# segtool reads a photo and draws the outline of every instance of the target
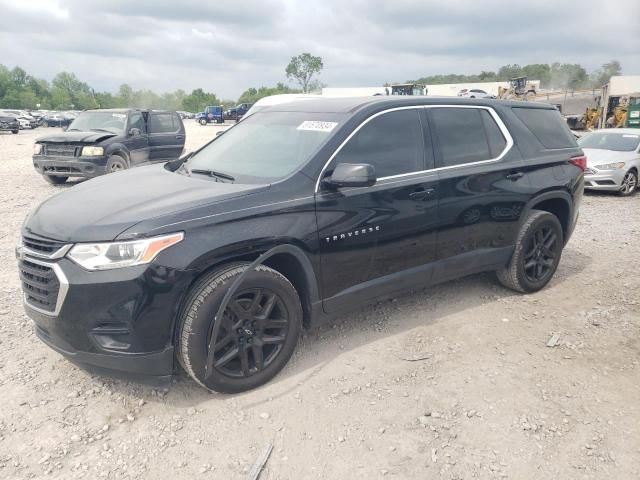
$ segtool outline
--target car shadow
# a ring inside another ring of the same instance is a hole
[[[305,331],[289,364],[273,379],[265,385],[251,391],[233,395],[212,393],[205,390],[180,370],[174,377],[148,377],[116,373],[92,367],[79,366],[83,369],[112,380],[111,390],[131,393],[131,382],[138,384],[140,397],[150,402],[157,401],[157,392],[143,387],[162,387],[165,403],[181,408],[194,407],[206,402],[249,396],[253,400],[243,408],[249,408],[289,394],[313,379],[338,356],[354,351],[367,344],[408,332],[419,327],[426,327],[444,321],[454,315],[508,298],[523,295],[502,287],[492,272],[487,272],[406,293],[391,299],[375,303],[337,317],[333,320],[314,329]],[[561,263],[548,288],[554,288],[572,279],[591,264],[592,259],[577,248],[568,247],[564,250]],[[260,397],[264,392],[264,399],[255,401],[256,396]]]

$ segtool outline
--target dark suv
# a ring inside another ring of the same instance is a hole
[[[302,329],[356,307],[400,292],[483,271],[496,271],[500,283],[519,292],[536,292],[550,281],[577,220],[586,159],[556,109],[549,105],[491,100],[378,97],[353,99],[317,99],[265,108],[183,159],[92,180],[48,199],[36,208],[24,224],[22,242],[17,251],[26,311],[35,322],[37,335],[52,348],[81,362],[141,373],[161,375],[173,373],[176,359],[195,381],[214,391],[239,392],[267,382],[288,362]]]
[[[51,184],[62,184],[70,177],[85,177],[89,178],[141,165],[176,159],[184,152],[185,132],[181,118],[176,112],[164,111],[152,111],[133,109],[105,109],[84,111],[77,116],[65,131],[37,139],[34,148],[33,163],[35,168]]]

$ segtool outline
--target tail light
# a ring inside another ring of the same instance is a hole
[[[573,164],[579,168],[583,171],[585,171],[587,167],[587,157],[584,155],[580,156],[573,157],[569,159],[569,163]]]

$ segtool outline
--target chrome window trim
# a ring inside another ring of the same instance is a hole
[[[23,259],[33,263],[51,268],[57,277],[60,284],[55,308],[53,312],[47,311],[35,306],[27,301],[27,296],[26,292],[23,292],[23,301],[26,306],[44,315],[48,316],[57,317],[59,314],[69,289],[69,283],[67,278],[59,264],[41,261],[33,258],[25,256]]]
[[[329,165],[346,144],[362,127],[375,118],[386,113],[402,110],[415,109],[442,108],[451,108],[478,109],[487,110],[496,123],[505,139],[506,143],[505,148],[498,156],[485,160],[449,166],[440,167],[390,176],[378,178],[376,184],[380,181],[423,174],[430,172],[435,172],[490,163],[498,162],[510,151],[514,144],[513,140],[508,129],[502,120],[492,107],[479,105],[461,105],[440,104],[436,105],[419,105],[399,107],[392,108],[378,112],[366,119],[354,129],[344,141],[340,144],[327,161],[322,169],[316,182],[314,193],[318,194],[321,181],[325,172]]]

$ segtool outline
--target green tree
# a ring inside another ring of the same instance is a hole
[[[618,60],[613,60],[609,62],[602,65],[600,69],[596,70],[592,75],[592,86],[599,88],[603,86],[608,83],[611,77],[621,75],[622,71],[621,65]]]
[[[517,64],[509,64],[501,67],[498,72],[497,75],[499,81],[507,81],[513,78],[523,76],[523,69]]]
[[[190,112],[200,112],[210,105],[218,105],[221,104],[215,94],[206,92],[201,88],[193,90],[191,94],[187,95],[183,98],[182,105],[184,110]]]
[[[547,64],[531,64],[525,65],[522,69],[522,74],[526,76],[532,80],[540,80],[541,86],[545,88],[548,87],[551,79],[551,67]]]
[[[244,91],[239,98],[237,103],[254,103],[260,99],[269,96],[283,94],[300,93],[301,90],[288,87],[282,83],[278,83],[275,87],[267,87],[263,86],[257,89],[255,88],[250,88]]]
[[[558,88],[574,90],[578,88],[586,86],[588,78],[586,70],[580,64],[561,64],[557,62],[551,65],[550,72],[551,73],[550,86]]]
[[[293,78],[302,87],[302,91],[306,93],[309,91],[309,87],[314,75],[318,74],[323,68],[323,63],[322,58],[318,56],[314,56],[309,53],[303,53],[295,57],[292,57],[291,60],[285,69],[287,78],[291,79]]]

